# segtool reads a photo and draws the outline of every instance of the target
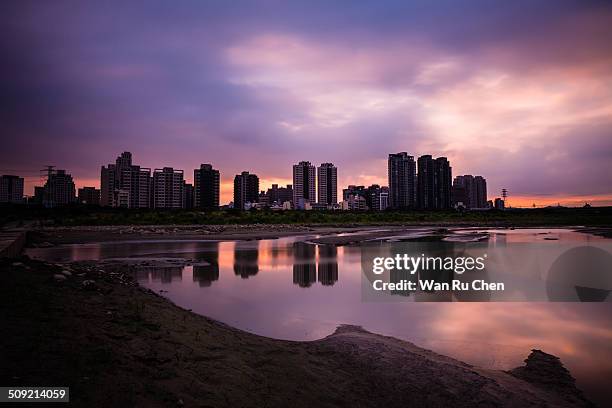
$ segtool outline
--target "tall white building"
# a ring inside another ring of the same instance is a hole
[[[338,204],[337,195],[337,168],[331,163],[323,163],[317,168],[318,190],[317,200],[319,204],[329,205]]]
[[[293,166],[293,204],[295,209],[305,209],[306,204],[314,203],[316,199],[315,172],[315,166],[307,161],[303,161]]]

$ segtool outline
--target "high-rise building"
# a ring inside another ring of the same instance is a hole
[[[445,209],[451,208],[451,167],[446,157],[441,157],[433,159],[431,155],[424,155],[418,158],[417,191],[417,207],[424,210]]]
[[[338,203],[337,196],[337,168],[331,163],[323,163],[317,168],[318,188],[318,204],[333,205]]]
[[[170,167],[165,167],[162,169],[155,169],[153,173],[153,208],[179,209],[183,207],[184,201],[184,175],[183,170],[176,170]]]
[[[462,206],[468,209],[477,208],[487,208],[487,194],[486,181],[482,176],[460,175],[453,180],[452,193],[452,203],[456,206]]]
[[[378,210],[376,209],[375,209],[376,203],[376,197],[379,192],[381,187],[377,184],[372,184],[374,185],[371,185],[365,189],[366,193],[365,198],[368,209],[372,210]]]
[[[114,206],[114,196],[115,190],[119,190],[119,184],[118,177],[115,164],[110,164],[107,166],[101,166],[101,196],[100,200],[101,206],[109,207]]]
[[[449,162],[446,157],[440,157],[435,159],[434,166],[434,208],[443,210],[450,209],[452,206],[451,198],[452,180],[452,169]]]
[[[475,201],[473,176],[471,175],[460,175],[455,177],[453,181],[452,192],[452,202],[455,207],[463,207],[467,209],[471,208],[472,203]]]
[[[78,201],[80,204],[91,205],[100,205],[100,190],[94,187],[84,187],[78,189]]]
[[[130,152],[123,152],[116,160],[115,164],[111,164],[101,167],[101,189],[100,204],[104,206],[136,208],[147,208],[151,206],[152,199],[151,184],[151,169],[138,166],[132,164],[132,156]]]
[[[193,209],[194,207],[194,187],[192,184],[184,182],[183,195],[183,208],[188,209]]]
[[[314,203],[316,199],[315,176],[315,166],[307,161],[303,161],[298,164],[293,166],[293,204],[295,209],[304,209],[307,203]]]
[[[416,164],[413,157],[404,152],[393,154],[389,154],[388,163],[389,197],[389,206],[394,209],[414,209],[416,206]]]
[[[418,158],[417,163],[417,208],[424,210],[431,210],[435,208],[435,179],[434,160],[431,155],[423,155]]]
[[[494,208],[499,210],[503,210],[505,207],[505,203],[503,199],[501,198],[495,198],[494,203]]]
[[[474,179],[475,190],[476,202],[476,208],[486,208],[487,204],[487,192],[486,179],[481,176],[475,176]]]
[[[24,193],[24,178],[19,177],[14,175],[2,175],[0,178],[0,203],[15,203],[20,204],[24,202],[23,191]]]
[[[216,209],[219,207],[220,187],[220,174],[218,170],[214,169],[211,164],[201,164],[200,169],[194,169],[194,193],[195,207],[203,209]]]
[[[236,175],[234,181],[234,208],[236,209],[245,210],[245,203],[254,203],[258,202],[259,194],[259,179],[257,175],[251,174],[247,171],[243,171],[240,175]]]
[[[58,170],[50,174],[44,186],[43,203],[44,207],[54,207],[66,205],[74,203],[76,200],[76,191],[74,182],[72,176],[64,170]]]

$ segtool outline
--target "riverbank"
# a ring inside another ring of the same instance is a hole
[[[408,342],[374,334],[353,326],[342,326],[332,335],[314,342],[297,342],[269,339],[241,331],[178,307],[162,297],[138,286],[124,269],[104,269],[97,263],[73,264],[69,266],[44,263],[23,258],[17,261],[1,261],[0,266],[3,282],[0,286],[0,298],[7,316],[4,335],[0,337],[2,356],[0,382],[6,385],[70,385],[71,400],[80,406],[365,406],[590,406],[556,358],[535,351],[525,369],[508,372],[481,369],[418,347]]]
[[[241,241],[271,239],[294,236],[305,236],[309,242],[320,244],[337,245],[348,245],[373,240],[384,240],[390,238],[397,240],[458,240],[464,242],[472,242],[487,238],[487,233],[481,230],[495,227],[456,227],[387,225],[371,226],[351,226],[301,225],[279,224],[281,225],[164,225],[124,226],[95,226],[49,227],[33,229],[28,232],[28,247],[33,248],[44,248],[58,245],[126,241],[158,241],[162,240],[177,241],[202,240],[211,241]],[[612,227],[592,227],[588,228],[576,226],[574,230],[608,238],[612,237]],[[544,226],[536,229],[548,230]]]

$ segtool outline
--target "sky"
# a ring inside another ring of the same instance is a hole
[[[153,168],[169,166],[184,170],[189,182],[200,163],[211,163],[222,172],[221,202],[231,201],[233,176],[245,169],[260,176],[260,187],[291,182],[291,166],[304,159],[313,163],[333,162],[338,168],[339,189],[349,184],[386,184],[387,154],[405,150],[416,157],[425,154],[449,157],[454,174],[484,175],[491,199],[508,188],[511,205],[583,204],[612,205],[612,3],[603,1],[401,1],[260,1],[256,2],[198,1],[98,2],[76,1],[4,1],[0,7],[0,136],[0,173],[26,176],[26,194],[40,183],[39,170],[50,164],[71,172],[78,186],[99,185],[100,166],[113,162],[122,151],[131,151],[136,164]]]

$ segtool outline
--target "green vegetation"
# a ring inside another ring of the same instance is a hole
[[[1,208],[0,225],[18,226],[28,224],[35,224],[59,226],[94,225],[198,225],[259,224],[304,224],[343,225],[424,224],[447,225],[548,226],[561,225],[612,226],[612,207],[524,209],[477,211],[441,211],[437,212],[415,211],[356,212],[342,211],[246,211],[226,210],[222,211],[170,210],[133,210],[78,206],[52,209],[48,209],[20,206],[11,206]]]

